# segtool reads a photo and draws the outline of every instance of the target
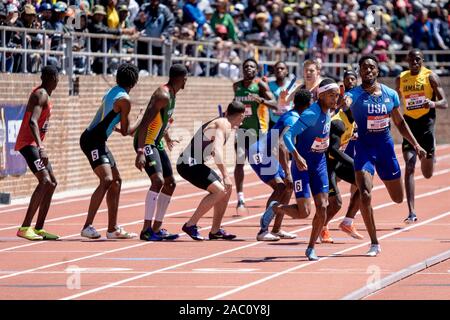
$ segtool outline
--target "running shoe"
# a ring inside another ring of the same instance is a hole
[[[195,225],[188,227],[186,222],[181,229],[193,239],[199,241],[200,241],[204,240],[204,236],[203,238],[198,231],[198,227]]]
[[[113,232],[107,232],[106,235],[107,239],[131,239],[137,237],[137,234],[135,233],[130,233],[126,231],[121,227],[117,227],[115,231]]]
[[[59,238],[59,236],[54,234],[52,234],[43,229],[37,230],[39,229],[34,229],[35,233],[43,238],[43,240],[58,240]]]
[[[323,227],[323,228],[319,236],[321,243],[333,243],[334,241],[330,234],[329,229],[327,227]]]
[[[17,232],[17,236],[29,240],[33,241],[38,240],[43,240],[43,237],[35,233],[35,230],[31,227],[20,227]]]
[[[213,234],[210,231],[209,235],[209,239],[212,240],[222,239],[227,240],[231,240],[237,237],[236,236],[236,235],[231,234],[227,233],[224,229],[220,228],[218,232]]]
[[[97,239],[101,237],[101,234],[97,232],[97,230],[91,225],[89,225],[81,231],[81,236],[84,237],[91,239]]]
[[[257,235],[256,239],[259,241],[279,241],[280,239],[280,237],[276,235],[271,233],[268,231],[261,230]]]
[[[279,203],[276,201],[272,201],[269,205],[265,212],[263,214],[260,219],[260,226],[261,230],[266,231],[267,231],[270,224],[274,216],[273,206]]]
[[[307,257],[309,261],[316,261],[320,259],[316,256],[315,249],[313,248],[308,247],[305,253],[305,254]]]
[[[245,202],[240,200],[239,199],[237,204],[236,211],[236,215],[234,216],[241,216],[248,215],[248,211],[246,207],[245,206]]]
[[[147,228],[146,230],[141,232],[140,235],[140,240],[147,241],[162,241],[163,239],[161,236],[154,232],[151,228]]]
[[[416,214],[414,213],[410,213],[406,219],[404,221],[405,224],[410,224],[414,223],[418,220]]]
[[[169,233],[166,229],[160,229],[159,231],[155,233],[156,235],[160,237],[164,240],[174,240],[179,238],[179,234],[173,234]]]
[[[360,240],[364,239],[364,236],[360,234],[354,226],[353,224],[347,225],[342,222],[338,225],[341,230],[349,235],[354,238]]]
[[[371,244],[371,245],[368,252],[367,251],[366,256],[374,257],[378,255],[381,251],[381,246],[378,244]]]
[[[294,239],[298,236],[294,234],[286,232],[286,231],[281,230],[277,232],[276,233],[272,232],[273,235],[277,236],[281,239]]]

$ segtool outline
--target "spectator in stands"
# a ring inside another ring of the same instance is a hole
[[[206,20],[205,16],[202,11],[201,12],[197,5],[197,0],[187,0],[183,7],[183,24],[188,23],[194,23],[194,21],[197,25],[196,35],[195,39],[201,39],[203,36],[203,26],[206,22]]]
[[[213,15],[211,22],[211,26],[213,30],[215,30],[217,35],[220,36],[217,32],[217,25],[221,25],[225,27],[227,31],[227,38],[235,42],[239,41],[238,40],[234,24],[234,21],[232,17],[228,12],[228,0],[218,0],[216,6],[216,11]],[[221,29],[223,28],[218,28]]]
[[[169,40],[173,32],[175,25],[174,15],[170,11],[168,7],[160,3],[160,0],[151,0],[150,2],[143,5],[137,19],[135,21],[135,25],[139,31],[141,31],[142,35],[148,37],[158,38],[164,41]],[[162,65],[161,61],[154,61],[151,72],[160,75],[162,74]],[[138,42],[138,54],[149,54],[147,42]],[[154,43],[152,47],[152,55],[162,55],[162,43]],[[148,60],[138,60],[138,66],[140,70],[148,70]]]
[[[267,26],[268,17],[266,13],[262,12],[256,14],[253,26],[251,30],[245,37],[246,41],[255,45],[264,46],[269,39],[269,30]]]
[[[105,5],[107,14],[107,26],[112,29],[118,29],[119,27],[119,15],[117,9],[116,11],[117,0],[107,0]]]
[[[52,5],[46,2],[40,5],[39,10],[39,14],[38,19],[40,20],[42,29],[46,30],[50,30],[53,29],[52,20]]]
[[[409,26],[408,31],[409,35],[413,38],[413,47],[418,48],[422,50],[426,50],[433,49],[434,45],[433,44],[433,27],[431,22],[428,16],[428,9],[422,9],[419,14],[417,18],[411,26]]]
[[[280,33],[279,29],[282,23],[282,19],[281,15],[277,14],[276,14],[272,16],[272,21],[270,29],[268,32],[268,38],[266,41],[266,45],[272,47],[276,47],[280,48],[282,46]]]

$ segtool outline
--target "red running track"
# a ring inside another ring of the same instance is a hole
[[[260,218],[270,191],[252,172],[246,172],[245,192],[250,211],[248,216],[232,218],[236,201],[232,199],[222,225],[229,231],[239,236],[235,241],[211,241],[195,242],[184,234],[175,242],[143,242],[139,240],[85,240],[79,236],[89,202],[89,196],[79,196],[53,201],[45,228],[61,235],[63,240],[52,242],[29,242],[15,236],[16,228],[23,218],[26,209],[24,205],[8,206],[0,209],[0,299],[272,299],[339,299],[351,297],[366,285],[396,275],[402,270],[434,256],[445,254],[450,248],[450,161],[450,145],[438,146],[435,176],[428,181],[416,170],[416,206],[420,221],[407,227],[402,222],[407,213],[406,203],[398,204],[392,203],[380,180],[376,176],[373,201],[378,232],[383,252],[376,258],[364,257],[368,247],[367,237],[361,217],[357,215],[356,224],[367,239],[360,241],[354,240],[336,228],[343,217],[340,212],[330,226],[336,243],[316,245],[321,261],[309,263],[304,255],[311,227],[311,219],[301,220],[285,219],[284,229],[297,234],[299,238],[271,243],[255,241]],[[419,299],[444,299],[450,297],[448,261],[424,270],[368,295],[366,299],[390,299],[394,298]],[[204,192],[186,183],[179,183],[163,224],[170,232],[181,232],[181,227],[193,212]],[[122,193],[118,221],[130,231],[139,232],[141,228],[146,188],[131,188]],[[103,205],[94,225],[105,234],[107,214]],[[199,222],[206,237],[213,215],[209,214]],[[420,282],[429,271],[434,274],[427,283]],[[341,181],[340,186],[342,193],[346,193],[350,187]],[[344,198],[344,209],[348,202],[347,193]],[[404,295],[405,286],[411,289]]]

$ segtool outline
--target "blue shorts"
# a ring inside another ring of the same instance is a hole
[[[259,141],[252,145],[249,149],[249,161],[250,165],[255,172],[258,176],[263,182],[267,183],[272,180],[277,178],[284,179],[286,176],[284,171],[281,165],[275,157],[268,156],[266,150],[259,150]]]
[[[355,146],[355,154],[354,163],[355,171],[367,171],[373,176],[376,170],[381,180],[385,180],[385,181],[397,179],[401,177],[401,171],[394,149],[393,139],[390,137],[384,140],[380,139],[375,143],[367,144],[358,139]]]
[[[291,164],[291,169],[292,177],[294,185],[294,190],[296,199],[303,198],[311,198],[311,192],[313,196],[314,196],[320,193],[329,193],[329,183],[328,176],[326,158],[324,154],[324,158],[317,163],[307,163],[309,169],[305,171],[299,171],[294,160]]]

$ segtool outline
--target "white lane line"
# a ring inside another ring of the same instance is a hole
[[[255,246],[263,242],[255,242],[246,245],[223,251],[174,265],[148,272],[134,277],[128,278],[96,288],[63,298],[60,300],[71,300],[110,288],[129,282],[150,276],[157,273],[178,268],[187,265],[202,261],[222,255]],[[450,190],[450,187],[449,187],[436,191],[430,192],[419,195],[417,198],[422,197],[429,196]],[[389,202],[377,206],[372,209],[376,210],[396,204],[393,202]],[[311,229],[311,225],[291,232],[294,233]],[[393,235],[413,228],[415,226],[412,226],[391,234]],[[360,245],[351,248],[353,249],[369,244],[369,241]],[[339,221],[345,217],[341,217],[332,220],[332,222]],[[424,222],[430,222],[438,219],[429,219]],[[350,251],[348,249],[334,254]],[[385,236],[379,238],[380,240],[386,238]],[[267,281],[272,278],[267,277]],[[255,282],[254,286],[259,283]],[[228,291],[232,294],[235,292]],[[424,224],[423,222],[417,226]],[[450,215],[450,212],[446,213]]]
[[[446,251],[442,253],[426,259],[418,263],[411,265],[380,280],[376,284],[368,285],[356,290],[345,296],[340,300],[359,300],[374,294],[383,289],[412,275],[435,265],[450,258],[450,250]]]
[[[329,256],[321,258],[319,261],[315,261],[309,262],[292,267],[283,271],[274,273],[269,276],[247,284],[234,289],[212,297],[211,297],[206,300],[218,300],[249,288],[260,284],[281,276],[288,273],[301,269],[313,264],[319,263],[326,260],[330,259],[332,257],[369,245],[371,241],[368,241],[361,244],[357,245],[351,247],[334,253]],[[445,217],[450,215],[450,211],[448,211],[435,217],[405,228],[401,230],[395,231],[387,234],[380,237],[379,240],[382,240],[396,235],[403,232],[425,225],[431,222]]]

